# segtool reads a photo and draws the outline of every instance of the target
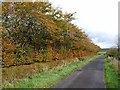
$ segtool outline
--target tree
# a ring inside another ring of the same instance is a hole
[[[22,64],[28,64],[39,61],[44,61],[57,60],[69,58],[80,57],[80,58],[86,56],[92,55],[99,51],[99,47],[93,43],[91,41],[84,32],[83,32],[75,25],[70,22],[73,20],[75,20],[74,13],[67,13],[63,14],[62,10],[59,8],[53,8],[50,3],[46,2],[3,2],[2,9],[3,9],[2,14],[3,30],[5,31],[3,37],[7,37],[7,40],[13,41],[16,46],[14,50],[15,59],[12,60],[18,63],[17,64],[21,65]],[[71,57],[68,56],[72,55],[71,56]]]

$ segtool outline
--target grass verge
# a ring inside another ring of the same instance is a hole
[[[82,67],[89,63],[91,61],[98,57],[100,55],[96,55],[96,56],[88,58],[82,61],[80,60],[77,62],[72,62],[66,65],[64,65],[62,64],[55,68],[60,68],[58,69],[52,69],[48,71],[43,71],[45,72],[35,74],[23,79],[18,79],[14,80],[11,82],[5,82],[4,84],[4,88],[47,88],[51,87],[64,78],[73,72],[77,69]]]
[[[110,60],[107,58],[105,58],[105,78],[106,84],[106,88],[118,88],[118,74],[117,73],[110,63]]]

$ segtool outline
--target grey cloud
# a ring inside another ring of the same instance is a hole
[[[98,44],[102,44],[107,47],[111,47],[115,45],[116,44],[115,41],[115,37],[112,35],[106,33],[98,32],[100,33],[96,33],[90,32],[92,33],[88,33],[88,37],[95,43]],[[111,36],[112,36],[112,37],[111,38]]]

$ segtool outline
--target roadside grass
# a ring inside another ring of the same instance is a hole
[[[105,78],[106,84],[106,88],[118,88],[118,74],[115,69],[114,69],[110,63],[110,60],[107,58],[105,58]]]
[[[4,84],[3,88],[49,88],[51,87],[64,78],[73,72],[77,70],[77,69],[82,67],[89,63],[91,61],[98,57],[100,55],[95,55],[97,56],[93,56],[88,58],[84,60],[80,60],[76,62],[71,62],[68,64],[64,64],[66,65],[62,64],[59,65],[55,68],[59,68],[57,69],[54,68],[48,71],[46,71],[32,75],[26,78],[22,79],[17,79],[10,82],[7,82],[7,80]]]

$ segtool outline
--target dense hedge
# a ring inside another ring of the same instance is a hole
[[[119,48],[112,48],[110,49],[106,52],[106,56],[108,56],[116,58],[118,60],[119,60],[120,54],[119,50],[117,49]]]

